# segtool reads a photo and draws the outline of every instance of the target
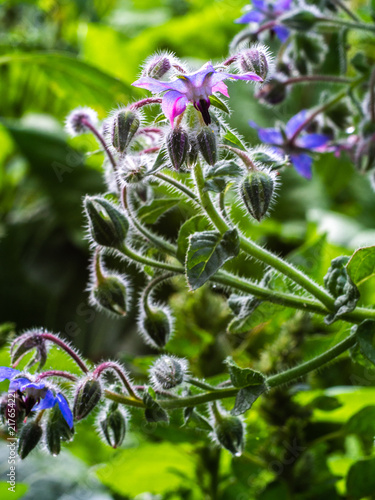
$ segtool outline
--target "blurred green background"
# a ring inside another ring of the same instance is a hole
[[[137,376],[145,378],[147,365],[154,354],[139,340],[135,325],[135,307],[124,320],[113,320],[89,307],[86,290],[90,252],[84,239],[83,196],[104,191],[101,168],[103,157],[95,141],[89,135],[69,140],[63,130],[64,117],[76,105],[92,106],[103,119],[109,111],[145,94],[131,86],[145,58],[160,48],[171,50],[195,67],[209,60],[219,61],[228,54],[228,44],[240,28],[232,22],[240,15],[245,0],[45,0],[15,1],[0,2],[0,309],[1,338],[0,365],[9,364],[5,343],[14,332],[38,326],[63,334],[94,362],[117,354]],[[251,431],[246,456],[232,461],[228,455],[210,447],[201,433],[179,429],[179,418],[169,430],[144,424],[128,437],[125,450],[112,451],[98,440],[90,421],[79,426],[75,441],[55,460],[39,451],[19,466],[17,494],[7,493],[6,483],[0,483],[1,498],[46,500],[63,499],[189,499],[262,500],[347,498],[344,478],[353,462],[371,453],[371,445],[352,433],[333,447],[320,437],[337,431],[348,418],[367,404],[375,404],[374,388],[325,390],[331,386],[374,385],[366,366],[356,365],[353,372],[347,356],[322,374],[313,375],[298,402],[287,390],[273,393],[246,418]],[[375,244],[375,199],[367,179],[357,174],[348,159],[326,155],[315,162],[313,181],[302,179],[291,169],[282,174],[282,189],[272,215],[261,227],[241,218],[243,229],[281,255],[288,255],[321,282],[331,259],[341,254],[351,254],[357,246]],[[245,332],[235,335],[225,333],[230,313],[220,295],[205,289],[189,295],[182,286],[162,288],[161,297],[169,297],[177,319],[178,337],[171,342],[170,351],[192,359],[192,371],[199,376],[218,376],[223,372],[222,359],[231,352],[244,362],[269,372],[322,351],[347,331],[341,323],[329,328],[310,318],[274,307],[262,310]],[[231,123],[252,145],[257,143],[256,136],[247,124],[249,118],[265,126],[288,119],[299,110],[316,104],[323,86],[296,88],[286,102],[277,108],[264,108],[255,101],[251,86],[229,83]],[[168,225],[177,228],[186,215],[181,207],[170,210]],[[328,397],[339,405],[328,412],[312,403],[317,396]],[[370,281],[361,290],[363,303],[375,303],[374,283]],[[0,481],[4,481],[7,470],[7,446],[0,444]],[[283,461],[286,445],[296,439],[299,444],[295,460]],[[323,71],[339,72],[336,52],[333,46]],[[48,363],[55,368],[66,367],[67,359],[55,351]],[[141,287],[144,278],[131,266],[126,266],[136,287]],[[259,278],[260,270],[256,265],[247,263],[249,274]],[[274,319],[260,330],[252,328],[265,317]],[[163,218],[156,229],[166,231]],[[277,41],[272,41],[270,50],[277,51]]]

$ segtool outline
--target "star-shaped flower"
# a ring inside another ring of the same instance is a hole
[[[19,408],[24,411],[27,417],[31,411],[38,411],[52,408],[57,404],[63,416],[70,428],[73,428],[73,416],[66,399],[61,393],[56,393],[56,397],[52,390],[47,387],[44,382],[34,382],[23,376],[19,376],[21,371],[7,367],[0,367],[0,383],[7,379],[10,380],[8,393],[16,393],[17,397],[17,404]]]
[[[259,24],[260,28],[267,25],[268,28],[275,32],[279,39],[284,42],[288,39],[290,31],[286,27],[278,23],[278,19],[286,12],[290,10],[292,2],[292,0],[278,0],[275,2],[263,0],[252,0],[253,8],[245,13],[242,17],[234,22],[242,24],[251,23],[255,23]]]
[[[254,73],[249,73],[242,75],[220,72],[215,69],[210,62],[203,65],[196,73],[180,74],[172,81],[168,82],[162,81],[149,77],[142,77],[131,85],[146,89],[154,93],[158,93],[165,92],[162,101],[162,110],[173,126],[174,119],[184,112],[189,102],[193,104],[196,109],[200,111],[204,120],[207,125],[211,123],[211,118],[208,111],[210,105],[210,101],[209,97],[215,92],[219,92],[229,98],[227,86],[223,82],[225,79],[262,81],[262,78]]]
[[[283,131],[276,128],[262,128],[252,121],[249,122],[250,126],[257,129],[259,138],[262,142],[270,144],[276,152],[289,154],[291,161],[299,174],[306,178],[310,179],[312,174],[311,169],[313,158],[308,154],[310,150],[314,151],[318,150],[324,146],[329,142],[330,138],[324,134],[308,133],[300,134],[303,130],[305,122],[307,126],[308,113],[307,110],[303,110],[288,121]]]

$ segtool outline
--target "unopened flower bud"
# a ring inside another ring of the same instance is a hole
[[[197,136],[197,142],[201,153],[207,163],[212,166],[215,165],[217,158],[217,150],[216,135],[211,126],[204,126],[200,131]]]
[[[184,162],[186,158],[187,154],[189,150],[189,140],[187,132],[179,126],[172,129],[168,135],[166,140],[167,150],[172,164],[174,169],[178,171]]]
[[[197,162],[199,153],[199,148],[196,137],[192,135],[189,138],[189,144],[190,146],[189,151],[187,157],[187,165],[190,167],[194,166]]]
[[[11,363],[13,366],[17,366],[21,359],[30,351],[34,349],[37,351],[33,359],[29,364],[29,366],[39,362],[39,369],[45,364],[47,357],[47,348],[45,340],[41,336],[38,332],[33,332],[31,331],[26,333],[15,339],[11,346],[10,355],[11,353]]]
[[[89,131],[90,127],[95,127],[98,121],[97,117],[97,113],[92,109],[87,107],[82,107],[74,110],[67,116],[65,123],[65,127],[67,132],[72,136],[76,136]]]
[[[69,441],[73,438],[74,434],[74,428],[70,428],[57,405],[55,405],[49,412],[46,428],[46,444],[48,449],[51,454],[55,456],[59,454],[61,450],[61,441]]]
[[[111,129],[112,139],[112,145],[119,153],[123,153],[133,138],[139,127],[140,123],[139,117],[137,113],[133,111],[126,109],[121,109],[115,113],[112,119],[113,120]]]
[[[146,155],[134,157],[128,155],[124,159],[120,165],[120,169],[118,171],[118,178],[121,186],[129,184],[136,184],[142,181],[147,173],[147,160],[145,157]]]
[[[150,77],[159,80],[171,69],[172,65],[171,60],[173,57],[169,53],[163,52],[162,53],[153,55],[146,61],[142,75]]]
[[[275,105],[280,103],[285,100],[287,93],[286,86],[282,81],[275,78],[273,78],[264,85],[261,88],[256,94],[256,98],[257,98],[264,102],[268,104]]]
[[[116,275],[104,276],[101,281],[93,286],[91,293],[91,300],[93,304],[98,306],[111,313],[122,316],[126,315],[127,304],[126,283],[123,279]]]
[[[122,244],[127,234],[129,226],[129,222],[117,207],[112,203],[102,197],[94,197],[86,196],[84,203],[89,224],[90,233],[95,242],[99,245],[116,248]]]
[[[243,179],[240,185],[240,194],[245,205],[249,213],[259,222],[265,217],[272,201],[275,190],[275,175],[272,171],[265,169],[261,170],[255,170],[248,173]]]
[[[221,415],[219,419],[215,422],[214,430],[215,436],[220,445],[231,452],[234,456],[239,456],[242,454],[244,443],[244,429],[243,424],[240,418],[234,416],[228,415]]]
[[[100,429],[105,440],[111,447],[115,449],[119,447],[123,443],[126,433],[126,416],[116,403],[113,403],[99,418],[99,423]]]
[[[236,61],[240,71],[244,73],[252,72],[257,74],[259,76],[265,81],[269,71],[268,53],[267,49],[261,47],[257,47],[245,49],[238,54]]]
[[[37,446],[42,436],[43,432],[42,428],[38,422],[34,421],[28,421],[22,428],[20,432],[18,443],[18,453],[21,459],[26,458],[29,453]]]
[[[81,420],[87,416],[99,403],[102,395],[102,390],[100,382],[96,379],[88,376],[81,381],[76,390],[74,401],[73,410],[74,420]]]
[[[158,349],[164,348],[170,337],[172,332],[172,320],[170,315],[166,308],[161,308],[147,307],[147,311],[145,308],[141,313],[139,321],[139,329],[145,340],[148,344]]]
[[[171,356],[165,355],[156,360],[150,371],[150,378],[153,386],[157,389],[169,390],[181,384],[185,379],[187,371],[187,364],[186,360]]]

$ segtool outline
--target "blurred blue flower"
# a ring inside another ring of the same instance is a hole
[[[222,81],[226,79],[262,81],[262,78],[254,73],[249,73],[242,75],[221,72],[217,72],[210,62],[202,66],[197,72],[188,74],[179,74],[176,79],[170,82],[165,82],[149,77],[142,77],[131,85],[138,87],[144,88],[154,93],[166,92],[163,97],[162,102],[162,110],[173,126],[174,118],[184,112],[189,102],[193,103],[194,107],[200,111],[204,120],[207,125],[211,123],[211,119],[208,111],[210,104],[209,96],[215,92],[219,92],[229,98],[227,86]]]
[[[63,416],[70,428],[73,428],[73,416],[66,399],[61,393],[57,393],[55,396],[52,390],[47,388],[44,382],[33,382],[25,377],[18,377],[21,371],[7,367],[0,367],[0,383],[7,379],[10,380],[9,389],[8,393],[17,393],[19,398],[18,403],[20,407],[24,410],[27,417],[31,411],[38,411],[51,408],[57,404]]]
[[[324,134],[308,133],[300,134],[304,127],[308,118],[307,110],[303,110],[288,121],[283,131],[275,128],[262,128],[252,121],[249,122],[250,126],[254,128],[258,131],[258,136],[261,141],[265,143],[270,144],[275,152],[280,153],[288,154],[292,163],[299,174],[306,178],[310,179],[312,174],[311,168],[313,160],[309,154],[309,150],[317,150],[323,147],[329,142],[330,138]]]
[[[274,2],[263,0],[252,0],[253,8],[245,13],[245,14],[234,22],[242,24],[253,22],[259,24],[260,28],[263,26],[275,32],[279,39],[284,43],[288,38],[290,33],[288,29],[280,24],[278,24],[278,18],[291,9],[292,0],[278,0]]]

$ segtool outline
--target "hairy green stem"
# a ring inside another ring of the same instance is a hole
[[[323,23],[341,26],[351,29],[356,29],[364,31],[369,31],[374,33],[375,31],[375,27],[374,25],[365,23],[348,21],[338,18],[332,19],[334,18],[328,18],[321,17],[317,18],[317,23]]]
[[[270,377],[266,380],[269,387],[275,387],[287,383],[308,373],[333,360],[356,344],[356,335],[351,335],[324,353],[310,360],[295,367]]]
[[[343,77],[331,75],[303,75],[296,77],[292,77],[283,82],[284,86],[291,85],[297,83],[321,82],[332,83],[345,84],[349,84],[354,81],[350,78]]]
[[[141,234],[158,247],[162,249],[167,253],[171,255],[176,255],[176,249],[174,245],[168,242],[151,231],[140,223],[135,216],[132,211],[131,206],[129,189],[125,185],[123,189],[122,188],[121,199],[122,205],[130,220],[133,225],[138,231]]]
[[[272,267],[288,277],[311,294],[326,306],[329,310],[333,308],[334,300],[326,291],[307,276],[287,262],[258,245],[252,241],[240,236],[240,248],[249,255]],[[229,225],[221,216],[216,209],[210,197],[208,191],[204,191],[204,178],[201,166],[198,161],[194,168],[194,172],[196,184],[202,206],[212,222],[221,233],[224,233],[230,229]]]
[[[166,270],[166,271],[170,271],[174,273],[179,273],[183,272],[183,267],[179,265],[175,265],[160,261],[155,260],[144,256],[136,252],[125,245],[122,245],[118,250],[124,255],[136,262],[153,267]]]
[[[154,174],[154,176],[172,185],[182,192],[190,198],[197,203],[199,203],[199,200],[195,193],[184,184],[173,178],[172,176],[166,175],[160,172]]]

